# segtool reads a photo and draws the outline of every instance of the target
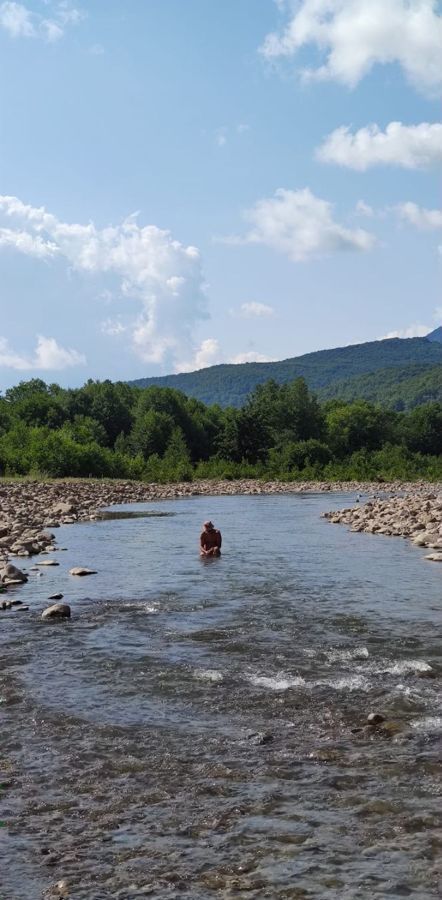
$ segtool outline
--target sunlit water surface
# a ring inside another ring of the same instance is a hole
[[[403,540],[351,533],[320,518],[322,511],[352,504],[352,495],[194,498],[135,507],[164,514],[58,528],[59,567],[29,571],[29,583],[16,594],[32,607],[29,613],[0,612],[1,817],[0,900],[37,900],[52,883],[66,878],[72,900],[153,897],[337,898],[429,898],[442,896],[442,810],[440,754],[442,743],[441,655],[442,568],[424,561],[422,552]],[[210,516],[223,531],[224,545],[221,559],[200,561],[197,546],[201,522]],[[57,589],[73,609],[69,622],[42,622],[40,612]],[[366,729],[369,712],[381,712],[391,725],[386,732]],[[67,574],[74,564],[97,569],[98,575],[78,580]]]

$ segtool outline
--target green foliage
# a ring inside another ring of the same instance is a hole
[[[326,417],[327,435],[328,443],[334,455],[340,458],[347,456],[360,449],[376,450],[392,438],[395,425],[395,415],[384,410],[380,409],[365,401],[356,401],[351,404],[334,404],[329,407]]]
[[[394,478],[442,478],[442,404],[431,402],[407,413],[379,407],[362,398],[349,403],[334,399],[320,405],[301,377],[282,385],[275,380],[257,386],[241,409],[210,407],[171,388],[149,387],[143,390],[120,383],[89,381],[83,388],[67,391],[34,378],[11,389],[0,400],[0,474],[25,475],[56,477],[125,477],[157,482],[186,481],[196,478],[331,479],[387,480]]]

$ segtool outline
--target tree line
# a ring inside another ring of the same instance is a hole
[[[156,387],[138,388],[122,382],[89,380],[82,388],[68,389],[36,379],[20,383],[0,396],[0,474],[4,476],[27,475],[38,477],[116,477],[160,482],[190,480],[197,478],[228,478],[251,477],[288,480],[305,479],[339,479],[442,478],[442,404],[433,401],[406,413],[386,409],[362,399],[351,402],[335,399],[321,404],[300,377],[283,386],[272,380],[256,387],[241,409],[207,405],[172,388]]]

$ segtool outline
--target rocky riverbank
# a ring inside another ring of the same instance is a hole
[[[442,562],[442,485],[438,484],[433,486],[422,484],[408,489],[406,493],[401,492],[390,497],[373,498],[364,504],[337,511],[325,513],[324,517],[334,524],[346,524],[352,532],[361,532],[389,536],[401,537],[411,540],[416,546],[432,550],[425,557],[428,561]]]

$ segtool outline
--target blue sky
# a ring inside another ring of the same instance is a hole
[[[223,361],[281,359],[320,349],[390,336],[414,336],[441,324],[442,211],[440,207],[442,47],[442,4],[429,0],[155,0],[64,2],[0,2],[0,271],[1,275],[0,390],[29,376],[74,385],[92,378],[126,379],[193,369]]]

